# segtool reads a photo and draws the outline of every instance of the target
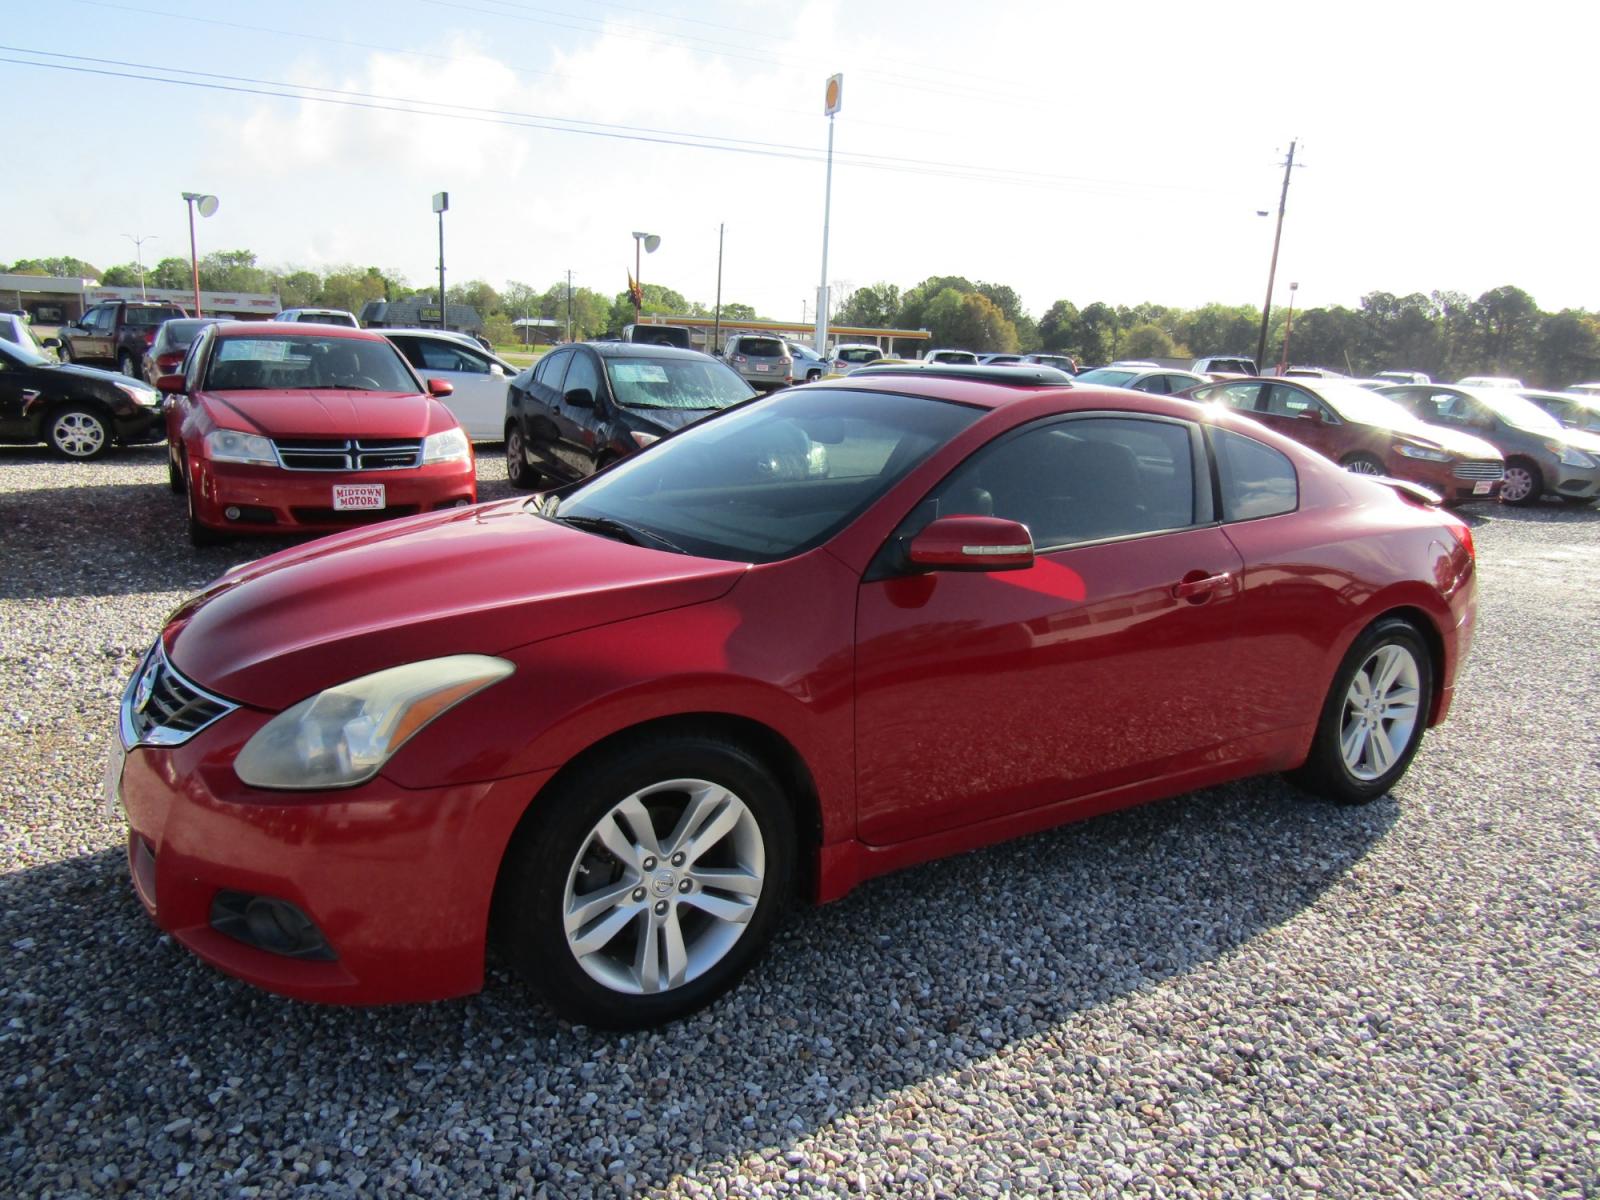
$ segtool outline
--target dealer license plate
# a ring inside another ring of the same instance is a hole
[[[765,372],[769,370],[768,364],[755,364],[755,369],[759,372]]]
[[[111,732],[107,758],[102,778],[101,795],[102,801],[108,815],[113,816],[118,815],[120,804],[120,788],[122,773],[126,755],[118,730],[114,727]]]
[[[1493,485],[1492,481],[1479,481],[1474,484],[1473,494],[1478,495],[1485,495],[1491,493]]]
[[[385,507],[385,484],[348,484],[346,485],[334,485],[332,489],[332,506],[335,511],[353,511],[380,510]]]

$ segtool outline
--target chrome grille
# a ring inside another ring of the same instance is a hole
[[[365,471],[403,469],[420,465],[422,453],[422,439],[293,439],[274,442],[282,466],[290,470],[329,471]]]
[[[159,639],[142,660],[124,693],[121,704],[121,732],[125,746],[139,745],[178,746],[238,706],[208,693],[181,675],[168,661]]]
[[[1466,480],[1499,480],[1504,478],[1504,463],[1498,460],[1473,460],[1456,463],[1453,472],[1455,478]]]

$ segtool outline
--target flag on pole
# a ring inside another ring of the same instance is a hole
[[[636,309],[642,309],[643,299],[642,287],[639,283],[635,281],[630,272],[628,274],[628,293],[632,302]]]

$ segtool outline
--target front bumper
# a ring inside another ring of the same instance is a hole
[[[1584,498],[1593,498],[1600,494],[1600,468],[1588,469],[1558,465],[1549,487],[1550,491],[1565,497]]]
[[[151,408],[138,407],[134,412],[113,415],[113,430],[115,439],[119,444],[127,445],[157,443],[165,440],[166,432],[161,406]]]
[[[196,520],[206,527],[234,533],[273,533],[318,532],[351,528],[388,519],[474,503],[477,497],[475,468],[472,459],[387,471],[289,471],[273,467],[215,462],[191,458],[189,487],[194,491]],[[334,485],[383,484],[385,507],[372,510],[336,511],[332,508]],[[237,517],[228,517],[229,508],[237,510]]]
[[[272,992],[303,1000],[350,1004],[430,1001],[471,993],[482,986],[487,930],[494,885],[507,844],[531,797],[549,780],[549,771],[478,783],[412,790],[380,777],[357,788],[317,793],[271,792],[247,788],[231,767],[244,742],[273,715],[239,707],[177,746],[134,745],[107,784],[128,815],[130,867],[137,895],[160,929],[221,971]],[[241,894],[289,903],[313,922],[332,954],[307,959],[269,951],[225,931],[230,922],[218,917],[218,899]]]
[[[1391,456],[1391,468],[1397,476],[1420,484],[1437,493],[1448,503],[1497,500],[1503,484],[1503,464],[1474,461],[1468,462],[1457,461],[1441,463],[1409,458],[1396,453]],[[1499,470],[1497,474],[1491,474],[1491,468]]]

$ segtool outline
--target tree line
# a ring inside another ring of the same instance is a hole
[[[1290,360],[1365,376],[1384,369],[1418,370],[1444,380],[1475,374],[1511,375],[1554,388],[1600,377],[1600,314],[1578,309],[1544,312],[1524,290],[1507,284],[1472,298],[1461,292],[1368,293],[1355,309],[1335,305],[1293,312],[1275,307],[1269,327],[1267,365],[1281,361],[1287,334]],[[1082,364],[1099,364],[1122,358],[1185,358],[1224,354],[1254,355],[1259,333],[1260,311],[1251,306],[1211,303],[1190,309],[1146,303],[1131,306],[1058,300],[1035,320],[1012,287],[954,276],[932,276],[904,291],[886,281],[855,289],[836,285],[833,324],[930,330],[933,345],[981,351],[1047,351],[1070,354]],[[358,312],[367,301],[436,295],[436,289],[414,287],[396,270],[341,265],[324,272],[262,266],[248,249],[209,253],[198,263],[202,289],[277,294],[284,307],[326,307]],[[516,318],[545,318],[581,341],[617,331],[635,317],[626,288],[608,296],[561,280],[542,288],[512,279],[499,289],[480,279],[448,287],[449,302],[474,306],[485,319],[487,337],[503,345],[523,340],[512,323]],[[11,273],[92,277],[109,286],[138,286],[138,268],[132,262],[101,270],[80,259],[65,257],[18,261]],[[713,316],[712,308],[659,283],[645,283],[643,312],[668,316]],[[188,260],[169,256],[144,270],[147,286],[180,289],[192,286]],[[720,308],[725,324],[765,319],[749,304],[730,302]]]

